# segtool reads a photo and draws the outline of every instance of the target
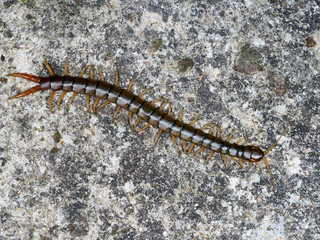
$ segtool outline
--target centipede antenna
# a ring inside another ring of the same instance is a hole
[[[267,155],[270,150],[277,144],[285,133],[289,126],[289,123],[287,126],[282,132],[279,138],[265,151],[264,150],[264,155]]]
[[[270,150],[276,146],[276,145],[280,140],[287,130],[290,125],[289,123],[286,127],[281,133],[277,140],[265,151],[264,152],[264,157],[262,158],[265,164],[270,176],[271,182],[273,189],[274,194],[276,194],[275,191],[275,189],[273,177],[271,170],[271,169],[265,156],[267,155]]]
[[[68,73],[68,67],[67,66],[68,56],[65,61],[64,67],[65,67],[64,73],[67,77]]]
[[[274,194],[276,195],[274,183],[273,176],[269,165],[266,159],[266,157],[264,157],[262,158],[268,170],[270,176],[271,182],[273,189]]]

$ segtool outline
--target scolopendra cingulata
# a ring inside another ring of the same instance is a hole
[[[127,89],[123,89],[118,86],[119,77],[117,69],[115,84],[111,84],[104,81],[104,76],[98,67],[97,69],[102,80],[95,80],[93,77],[93,66],[88,65],[83,68],[79,77],[68,76],[67,58],[64,67],[64,75],[60,76],[56,75],[45,59],[45,65],[49,73],[50,77],[40,77],[24,73],[12,73],[7,76],[20,77],[39,84],[23,92],[9,98],[10,99],[23,97],[41,90],[52,90],[48,103],[52,113],[52,101],[56,91],[62,90],[62,94],[59,98],[57,104],[58,109],[63,98],[67,92],[74,92],[68,104],[68,108],[78,93],[86,94],[86,102],[89,113],[90,111],[90,96],[95,96],[96,99],[93,105],[93,111],[95,114],[102,108],[110,103],[115,103],[117,107],[113,117],[113,121],[121,108],[129,110],[129,123],[134,131],[142,119],[149,123],[139,130],[140,133],[151,125],[159,129],[154,141],[155,145],[163,131],[170,134],[174,145],[179,153],[179,149],[176,142],[176,138],[181,138],[184,152],[189,156],[193,148],[197,146],[201,147],[192,155],[194,156],[198,154],[206,148],[211,150],[206,160],[207,163],[215,152],[219,152],[227,168],[226,154],[242,169],[244,160],[250,163],[255,163],[263,160],[266,167],[269,173],[274,192],[275,191],[273,178],[270,167],[267,161],[266,156],[269,152],[279,141],[288,127],[288,125],[282,132],[278,138],[266,151],[262,151],[258,146],[246,145],[247,139],[243,138],[234,143],[229,143],[233,134],[233,131],[224,141],[220,136],[220,131],[218,127],[210,122],[199,129],[192,126],[198,119],[200,114],[189,124],[182,123],[182,108],[177,119],[174,119],[171,115],[171,103],[165,101],[159,108],[154,106],[154,104],[163,100],[162,98],[156,100],[150,103],[142,99],[143,95],[151,88],[146,89],[138,96],[130,92],[134,79],[132,78]],[[83,78],[85,72],[90,66],[90,74],[89,78]],[[133,112],[138,117],[135,123],[132,122]],[[97,108],[98,103],[102,98],[107,100]],[[162,110],[167,104],[169,105],[167,113]],[[187,151],[186,142],[190,142],[190,146]],[[210,130],[206,133],[203,131],[210,126]],[[212,135],[215,128],[216,130],[216,136]]]

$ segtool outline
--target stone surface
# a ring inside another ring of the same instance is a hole
[[[0,188],[0,239],[320,239],[319,202],[320,166],[319,160],[320,58],[320,16],[319,1],[250,1],[129,1],[23,1],[5,0],[0,3]],[[156,129],[149,129],[140,134],[133,132],[128,123],[127,114],[123,109],[113,123],[114,106],[109,105],[96,116],[86,112],[85,96],[77,96],[67,112],[67,103],[70,93],[63,101],[60,110],[56,110],[57,94],[54,100],[54,115],[48,110],[49,91],[9,101],[8,97],[35,85],[22,79],[7,77],[10,72],[24,72],[41,76],[48,75],[43,63],[46,58],[57,74],[63,74],[63,63],[68,56],[70,75],[78,75],[85,65],[92,64],[100,67],[107,81],[114,82],[116,65],[120,72],[120,86],[126,87],[133,75],[138,75],[132,91],[139,95],[147,87],[153,87],[144,98],[150,101],[163,97],[172,102],[175,117],[184,106],[184,120],[189,123],[197,114],[203,114],[195,126],[211,122],[219,126],[224,139],[235,129],[233,142],[248,135],[248,144],[256,144],[265,149],[272,144],[289,122],[291,126],[278,145],[267,155],[274,177],[276,196],[272,191],[269,174],[262,162],[240,169],[228,157],[229,169],[224,168],[222,158],[217,153],[205,164],[209,151],[205,151],[193,158],[177,153],[168,135],[163,134],[156,146],[152,143]]]

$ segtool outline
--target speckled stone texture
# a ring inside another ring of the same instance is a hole
[[[0,239],[182,239],[320,239],[320,197],[319,190],[320,180],[319,139],[320,125],[320,12],[319,1],[270,0],[152,1],[111,1],[103,0],[89,1],[2,0],[0,4],[0,216]],[[195,157],[178,154],[168,135],[164,133],[154,148],[153,141],[156,130],[150,128],[139,135],[130,128],[126,111],[122,110],[116,120],[112,122],[115,106],[109,105],[96,116],[87,112],[84,96],[77,96],[68,111],[67,103],[71,93],[64,98],[59,111],[55,108],[60,93],[54,97],[54,115],[48,109],[49,90],[20,99],[8,100],[8,97],[35,85],[25,80],[6,76],[10,72],[24,72],[41,76],[48,75],[43,63],[46,58],[57,74],[63,74],[63,63],[68,56],[70,75],[78,75],[85,65],[92,64],[100,67],[107,81],[114,82],[115,70],[119,67],[121,87],[126,87],[133,75],[138,75],[132,91],[139,95],[147,87],[153,87],[144,97],[148,102],[163,97],[172,103],[174,117],[184,106],[184,120],[189,123],[198,113],[202,116],[195,125],[199,127],[210,121],[219,126],[224,139],[235,129],[233,142],[248,135],[248,144],[257,144],[264,150],[273,143],[289,122],[290,127],[277,146],[266,155],[273,172],[276,195],[272,190],[270,178],[263,162],[239,168],[228,158],[228,170],[224,166],[221,157],[216,153],[207,164],[208,149]]]

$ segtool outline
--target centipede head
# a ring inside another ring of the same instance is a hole
[[[9,98],[10,99],[18,98],[26,96],[30,94],[32,94],[41,90],[42,90],[42,87],[40,86],[40,77],[24,73],[12,73],[7,75],[7,76],[20,77],[24,79],[26,79],[35,83],[38,83],[39,85],[37,85],[23,92],[17,94]]]
[[[265,154],[264,153],[258,146],[251,146],[250,149],[250,159],[246,160],[252,163],[258,162],[261,161]]]

